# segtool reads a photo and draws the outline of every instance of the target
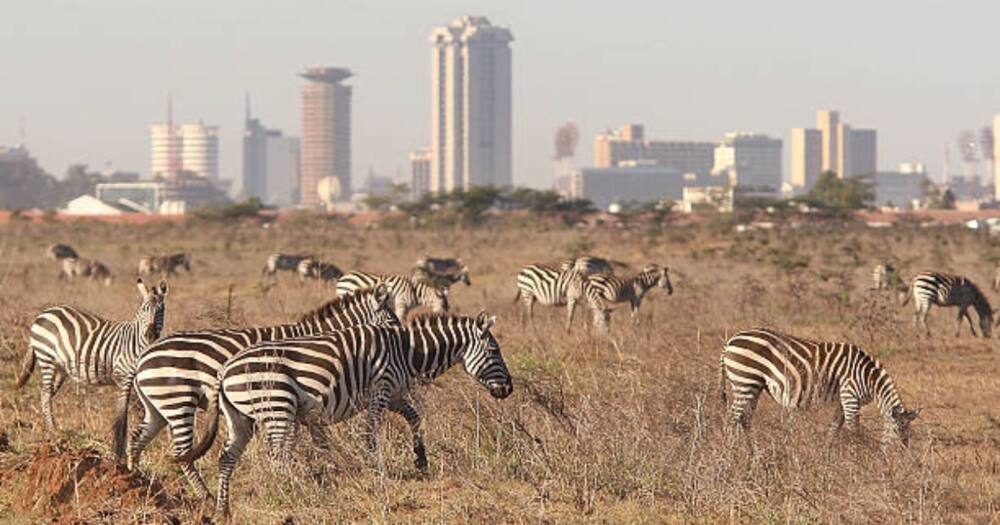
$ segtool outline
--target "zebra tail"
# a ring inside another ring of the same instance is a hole
[[[906,306],[908,303],[912,294],[912,284],[907,285],[906,289],[900,301],[901,306]]]
[[[220,406],[222,394],[221,383],[216,390],[215,395],[209,398],[208,404],[206,410],[206,416],[208,419],[208,426],[196,444],[186,453],[180,456],[173,458],[172,462],[185,464],[191,463],[205,455],[213,444],[218,432]]]
[[[29,347],[23,359],[21,368],[16,381],[16,388],[20,389],[26,384],[33,372],[36,360],[34,349],[29,346]]]
[[[521,298],[521,292],[520,288],[518,288],[514,297],[512,303],[516,304]]]
[[[726,381],[725,364],[724,360],[725,356],[725,351],[720,356],[719,380],[720,394],[721,400],[723,405],[726,405],[728,403],[727,396]]]

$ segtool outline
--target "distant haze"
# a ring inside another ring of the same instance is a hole
[[[430,132],[429,32],[463,14],[481,15],[512,31],[514,91],[514,181],[520,185],[549,186],[552,178],[552,137],[557,127],[570,120],[580,125],[577,165],[591,163],[594,134],[625,122],[644,123],[649,138],[716,140],[727,130],[760,131],[785,139],[786,177],[790,127],[813,126],[816,108],[840,109],[843,119],[855,126],[879,129],[879,167],[890,168],[903,159],[922,159],[937,177],[945,142],[954,147],[957,132],[986,125],[1000,109],[1000,2],[850,1],[691,2],[574,0],[255,2],[230,0],[158,2],[130,0],[60,1],[8,1],[0,25],[3,64],[0,76],[0,146],[18,142],[18,117],[25,116],[28,144],[45,169],[61,177],[69,163],[85,163],[98,170],[109,160],[119,169],[149,173],[149,125],[164,118],[166,93],[173,92],[176,122],[203,120],[221,126],[221,175],[240,180],[244,93],[250,92],[255,114],[267,125],[300,134],[298,71],[306,65],[347,66],[355,72],[353,124],[354,180],[362,181],[370,165],[382,175],[408,174],[407,152],[428,144]]]

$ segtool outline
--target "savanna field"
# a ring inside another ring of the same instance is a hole
[[[0,226],[0,520],[4,523],[219,523],[211,505],[195,498],[170,459],[168,432],[162,432],[142,456],[142,475],[132,475],[115,465],[109,442],[115,390],[67,383],[54,401],[58,433],[46,436],[38,406],[38,371],[22,391],[13,387],[33,317],[46,306],[69,303],[111,319],[131,319],[139,300],[133,277],[141,255],[191,251],[194,271],[170,279],[165,331],[284,323],[334,297],[334,286],[300,281],[288,272],[273,280],[260,277],[268,253],[312,253],[345,269],[407,274],[420,255],[457,256],[469,267],[472,284],[451,287],[451,311],[471,316],[483,309],[499,317],[494,331],[514,380],[514,394],[497,402],[458,366],[419,392],[430,469],[425,477],[413,466],[409,429],[400,417],[387,414],[381,438],[384,468],[378,469],[365,448],[363,415],[331,428],[332,452],[321,451],[301,434],[289,462],[272,461],[257,435],[233,476],[234,523],[618,523],[1000,523],[1000,340],[953,336],[956,309],[932,310],[930,339],[912,329],[912,304],[901,308],[894,292],[869,292],[874,264],[892,260],[905,279],[921,269],[939,269],[970,276],[999,307],[1000,296],[989,290],[1000,255],[1000,242],[963,229],[818,225],[737,233],[722,220],[694,227],[577,228],[516,222],[469,228],[354,227],[333,220],[297,218],[266,227],[253,223],[160,223],[129,225],[11,221]],[[907,407],[922,408],[909,447],[880,448],[881,417],[872,405],[862,410],[862,432],[825,444],[832,405],[789,414],[764,395],[753,420],[754,455],[726,439],[725,409],[720,401],[719,355],[728,334],[762,324],[809,338],[853,341],[880,359],[892,376]],[[629,263],[626,275],[651,262],[669,266],[674,295],[652,289],[635,326],[623,305],[614,312],[609,336],[592,331],[585,305],[578,309],[572,333],[563,329],[564,309],[536,305],[534,322],[521,322],[521,305],[513,303],[516,273],[525,263],[552,262],[586,252]],[[47,245],[68,242],[83,256],[103,260],[116,275],[112,285],[58,279],[58,264],[44,257]],[[198,463],[214,492],[222,430],[214,448]]]

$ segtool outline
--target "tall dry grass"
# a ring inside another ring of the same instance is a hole
[[[473,286],[455,285],[450,299],[454,309],[470,315],[483,308],[500,316],[495,331],[516,382],[514,396],[497,403],[458,368],[420,392],[431,471],[424,479],[413,468],[408,429],[401,419],[389,418],[383,437],[384,468],[378,470],[364,450],[363,417],[332,428],[333,452],[320,452],[304,437],[291,463],[274,464],[256,439],[233,479],[233,505],[239,523],[279,523],[290,515],[298,523],[385,522],[536,523],[990,523],[1000,519],[1000,381],[996,341],[950,337],[955,312],[933,313],[934,338],[914,337],[908,309],[900,309],[893,298],[868,293],[872,264],[891,258],[908,275],[926,266],[958,271],[987,286],[1000,250],[995,242],[961,230],[865,229],[824,226],[737,235],[714,228],[598,230],[512,225],[463,230],[353,229],[331,221],[302,219],[267,229],[256,225],[152,224],[147,226],[0,224],[0,427],[10,444],[0,455],[0,516],[13,523],[34,523],[58,512],[58,519],[137,523],[164,515],[189,524],[211,515],[210,506],[191,498],[169,458],[166,432],[145,453],[143,468],[162,487],[166,497],[139,503],[114,494],[56,505],[45,499],[25,505],[26,469],[48,438],[41,432],[36,378],[22,391],[13,391],[13,375],[25,349],[26,325],[43,306],[69,302],[114,318],[130,316],[138,300],[131,278],[141,254],[184,249],[194,253],[194,273],[171,281],[166,330],[284,322],[332,296],[333,288],[284,277],[273,283],[258,276],[268,252],[311,252],[344,268],[403,273],[421,254],[458,255],[471,267]],[[726,439],[718,386],[718,355],[727,334],[761,323],[810,337],[853,340],[880,358],[894,377],[906,404],[923,408],[910,449],[894,448],[884,455],[877,443],[881,422],[871,407],[863,411],[863,433],[824,446],[832,409],[787,414],[765,398],[754,418],[755,455]],[[519,305],[512,304],[515,273],[523,263],[552,260],[584,251],[611,255],[638,268],[650,261],[670,266],[675,295],[652,292],[635,327],[624,310],[616,312],[609,337],[589,330],[589,313],[578,316],[573,335],[563,333],[561,310],[537,308],[534,322],[521,324]],[[55,400],[59,434],[51,438],[70,451],[93,448],[107,457],[113,392],[68,384]],[[113,287],[54,279],[58,269],[42,257],[46,244],[67,241],[84,255],[106,261],[119,275]],[[200,463],[213,484],[217,450]]]

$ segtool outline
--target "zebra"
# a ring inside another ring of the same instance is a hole
[[[617,261],[611,261],[602,258],[591,256],[583,256],[573,259],[567,259],[560,264],[560,269],[564,271],[573,269],[587,276],[598,274],[614,274],[613,266],[628,267],[625,264]]]
[[[159,337],[163,327],[165,303],[168,287],[165,280],[150,290],[140,277],[136,284],[142,300],[132,321],[110,321],[68,305],[52,307],[41,312],[30,326],[30,341],[15,385],[20,389],[29,379],[37,363],[40,370],[40,399],[45,428],[50,432],[56,431],[52,411],[52,400],[68,376],[80,383],[95,385],[115,385],[118,390],[118,410],[127,410],[131,388],[129,371],[140,354]],[[115,425],[116,438],[124,431],[124,427]]]
[[[584,286],[586,297],[594,315],[593,319],[596,327],[607,330],[610,319],[610,311],[609,304],[628,302],[631,310],[631,318],[634,322],[638,322],[638,313],[642,302],[647,292],[654,287],[659,287],[666,290],[669,296],[674,292],[670,281],[668,268],[654,264],[650,264],[637,274],[627,279],[607,274],[599,274],[588,276]]]
[[[873,285],[872,289],[878,291],[887,290],[892,287],[892,283],[896,278],[896,271],[893,265],[887,263],[876,265],[873,270]]]
[[[394,301],[394,310],[399,320],[405,320],[409,311],[420,304],[430,308],[436,313],[443,313],[449,311],[448,290],[432,283],[410,277],[395,275],[378,274],[356,271],[345,273],[338,281],[336,287],[337,296],[372,287],[381,282],[385,283]]]
[[[162,339],[148,349],[139,360],[134,370],[134,385],[145,414],[142,422],[132,433],[128,449],[127,468],[137,471],[142,451],[165,426],[170,426],[174,457],[184,456],[191,447],[194,436],[196,408],[206,399],[213,399],[218,373],[226,361],[242,350],[260,342],[284,339],[341,329],[360,324],[393,325],[400,323],[390,308],[388,290],[381,285],[375,288],[337,298],[302,316],[298,323],[256,328],[207,330],[175,333]],[[200,497],[208,496],[208,490],[193,462],[182,463],[182,472]],[[124,449],[124,444],[116,443],[116,450]],[[119,418],[127,418],[127,413],[120,413]]]
[[[106,286],[110,286],[113,281],[113,276],[109,268],[104,264],[99,261],[81,258],[66,258],[61,260],[61,267],[59,278],[71,280],[81,276],[102,283]]]
[[[958,312],[955,336],[959,337],[963,318],[967,320],[973,336],[977,335],[967,308],[971,306],[975,309],[979,317],[979,323],[984,337],[989,338],[991,334],[993,310],[985,296],[973,282],[966,277],[931,271],[925,271],[917,274],[913,279],[903,301],[903,305],[907,304],[912,294],[915,304],[914,324],[916,328],[922,323],[928,337],[931,333],[927,319],[931,305],[944,306],[958,306]]]
[[[458,282],[463,282],[468,286],[472,286],[468,270],[465,266],[459,272],[445,273],[435,273],[418,266],[414,268],[413,274],[413,280],[426,282],[437,288],[442,288],[446,289]]]
[[[189,253],[178,253],[174,254],[161,256],[149,255],[144,256],[139,260],[137,273],[140,275],[149,275],[155,273],[161,272],[169,277],[177,275],[177,269],[182,267],[189,273],[191,273],[191,257]]]
[[[46,255],[49,259],[56,260],[68,259],[70,258],[74,259],[79,258],[78,254],[71,246],[57,243],[49,246],[46,251]]]
[[[744,432],[749,431],[751,418],[761,392],[765,389],[775,401],[787,409],[801,409],[816,403],[839,402],[836,416],[828,432],[832,439],[845,423],[848,430],[856,430],[860,407],[875,401],[885,421],[884,444],[897,437],[904,445],[908,444],[910,424],[919,414],[919,410],[906,410],[889,375],[879,362],[859,347],[849,343],[821,342],[784,334],[766,327],[739,331],[728,340],[720,358],[720,388],[723,405],[727,402],[726,381],[732,386],[733,398],[729,411],[731,423]]]
[[[468,270],[458,258],[437,258],[425,255],[415,262],[415,268],[420,268],[428,272],[435,274],[450,274],[457,273]]]
[[[296,271],[301,282],[307,279],[314,279],[328,282],[337,280],[344,274],[335,264],[320,261],[310,258],[299,261]]]
[[[277,253],[272,253],[268,258],[262,271],[262,275],[275,276],[278,271],[284,271],[297,272],[299,264],[306,259],[315,259],[315,256],[303,254],[294,255]]]
[[[367,325],[306,337],[259,344],[232,358],[220,372],[216,398],[209,399],[209,427],[197,445],[179,461],[193,461],[208,451],[218,431],[219,411],[226,418],[228,437],[219,461],[218,511],[229,516],[229,486],[233,471],[255,430],[263,431],[272,456],[281,456],[288,451],[299,424],[304,424],[318,444],[329,447],[323,430],[327,425],[343,421],[366,409],[369,423],[368,448],[378,458],[378,434],[383,412],[387,409],[405,418],[411,430],[416,467],[423,472],[427,472],[427,461],[421,428],[421,416],[409,401],[409,393],[418,379],[434,379],[459,362],[494,398],[504,399],[513,392],[512,379],[491,330],[496,318],[480,313],[476,318],[434,314],[417,318],[407,326],[380,327]]]
[[[557,306],[566,305],[567,313],[565,327],[568,332],[571,327],[577,302],[584,296],[583,288],[586,277],[581,273],[575,270],[562,270],[543,264],[531,264],[522,268],[517,275],[517,292],[514,298],[514,303],[521,299],[529,319],[533,318],[533,308],[536,301],[543,305],[550,306]]]

